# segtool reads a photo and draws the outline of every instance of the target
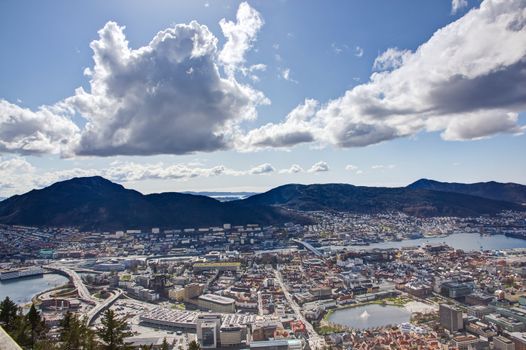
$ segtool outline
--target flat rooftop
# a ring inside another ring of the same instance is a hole
[[[199,300],[202,300],[219,304],[225,305],[229,305],[235,303],[235,300],[231,298],[225,297],[219,295],[213,294],[205,294],[198,297]]]

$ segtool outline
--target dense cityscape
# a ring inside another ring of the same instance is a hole
[[[220,227],[176,229],[125,230],[113,232],[83,232],[73,229],[3,226],[1,230],[2,258],[0,278],[3,287],[19,281],[29,281],[55,275],[68,277],[62,284],[49,286],[19,305],[26,310],[31,305],[35,305],[47,330],[45,340],[61,340],[63,319],[71,313],[84,316],[87,328],[99,329],[109,309],[116,319],[125,321],[127,332],[121,341],[132,348],[144,347],[177,349],[198,346],[202,348],[261,349],[379,349],[383,348],[468,349],[521,349],[526,346],[526,308],[526,288],[523,283],[526,272],[526,240],[522,248],[496,249],[477,247],[474,242],[493,238],[521,241],[526,233],[526,213],[505,212],[496,217],[455,218],[451,217],[417,218],[398,213],[363,215],[341,213],[311,212],[315,225],[291,225],[262,227],[258,225],[234,226],[227,223]],[[446,238],[468,237],[472,249],[460,249],[445,243]]]

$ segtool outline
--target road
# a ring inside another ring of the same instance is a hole
[[[263,316],[263,303],[261,290],[257,292],[258,300],[258,315]]]
[[[308,334],[308,338],[309,345],[312,350],[316,350],[323,349],[326,344],[324,338],[317,333],[311,323],[307,321],[301,312],[301,308],[300,307],[293,298],[283,281],[283,278],[281,274],[278,270],[274,269],[274,273],[277,280],[289,304],[295,313],[297,319],[303,322],[306,330]]]
[[[123,293],[122,290],[116,290],[112,296],[106,299],[101,301],[102,300],[93,297],[87,288],[79,275],[73,270],[69,268],[62,265],[54,264],[52,265],[48,265],[46,268],[53,270],[58,271],[68,276],[68,277],[73,283],[78,293],[80,299],[85,302],[93,306],[94,306],[87,314],[87,321],[88,325],[92,324],[98,315],[108,307],[112,305]]]
[[[87,325],[91,325],[98,315],[103,311],[114,303],[123,293],[123,291],[119,289],[120,290],[116,290],[112,296],[106,299],[101,303],[99,303],[92,309],[87,313]]]
[[[80,299],[88,304],[96,306],[100,302],[93,297],[83,282],[80,276],[73,270],[62,265],[55,264],[46,266],[46,268],[57,271],[61,272],[67,275],[69,279],[73,282],[74,285],[77,290]]]
[[[291,239],[291,241],[302,245],[311,252],[318,257],[323,257],[323,253],[319,250],[308,243],[300,240],[295,239]]]

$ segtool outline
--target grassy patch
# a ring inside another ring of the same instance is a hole
[[[323,321],[328,321],[330,317],[334,312],[334,309],[331,309],[327,311],[323,318]]]
[[[343,329],[342,327],[335,325],[324,325],[317,329],[318,334],[323,335],[327,335],[329,334],[341,332]]]
[[[180,310],[184,310],[186,309],[184,304],[180,303],[176,303],[178,304],[172,304],[171,307],[173,309]]]
[[[131,281],[131,275],[129,274],[123,274],[119,276],[119,280],[122,281]]]

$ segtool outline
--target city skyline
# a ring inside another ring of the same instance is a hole
[[[279,1],[177,2],[160,1],[149,4],[137,1],[105,3],[101,1],[72,5],[62,1],[44,5],[31,1],[1,3],[1,37],[5,53],[0,60],[0,196],[5,197],[71,177],[100,175],[145,193],[188,190],[264,191],[282,184],[343,182],[359,185],[404,186],[420,178],[459,182],[495,181],[525,183],[526,164],[523,160],[526,100],[524,91],[526,51],[525,11],[519,1],[486,0],[482,2],[456,0],[424,4],[417,1],[399,2],[336,3],[329,7],[320,2]]]

